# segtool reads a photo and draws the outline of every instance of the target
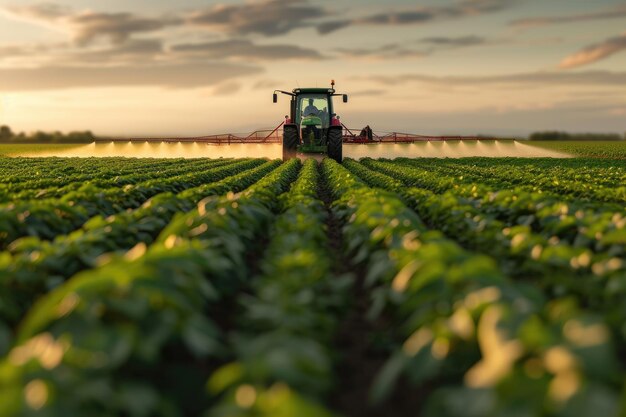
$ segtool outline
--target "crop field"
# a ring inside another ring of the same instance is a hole
[[[35,144],[12,144],[0,143],[0,156],[20,156],[26,154],[35,156],[39,154],[54,153],[63,153],[80,147],[80,144],[43,144],[39,143]]]
[[[0,158],[0,416],[192,416],[225,417],[423,416],[434,417],[531,416],[613,416],[626,414],[626,163],[612,159],[430,158],[364,159],[288,161],[258,159]]]
[[[554,151],[558,151],[568,153],[574,155],[586,157],[621,159],[626,159],[626,140],[622,141],[530,141],[526,143],[532,146]]]

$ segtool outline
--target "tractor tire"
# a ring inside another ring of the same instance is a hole
[[[282,147],[283,145],[283,161],[286,161],[290,159],[296,158],[297,152],[297,148],[299,141],[297,125],[293,124],[284,125]]]
[[[328,143],[327,147],[328,151],[328,157],[334,160],[339,163],[343,162],[342,161],[342,153],[343,137],[342,126],[331,126],[328,130]]]

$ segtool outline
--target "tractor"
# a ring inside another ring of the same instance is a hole
[[[283,160],[296,158],[298,153],[311,154],[325,154],[341,164],[342,159],[343,129],[339,118],[334,112],[333,97],[341,95],[345,104],[348,100],[348,95],[336,93],[333,80],[330,88],[298,88],[289,92],[276,89],[273,94],[273,102],[277,104],[278,92],[291,97],[290,104],[290,115],[285,117],[282,145],[283,153]]]

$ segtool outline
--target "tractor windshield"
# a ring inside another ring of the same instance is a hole
[[[298,125],[304,117],[312,116],[319,117],[323,128],[327,128],[329,124],[330,118],[328,102],[328,98],[327,95],[321,94],[303,94],[298,97],[297,105]]]

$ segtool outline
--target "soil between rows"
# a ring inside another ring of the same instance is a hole
[[[390,352],[377,342],[380,335],[384,336],[393,327],[388,318],[382,317],[375,321],[367,320],[367,313],[370,307],[370,295],[364,284],[367,269],[365,264],[355,264],[344,249],[342,230],[343,222],[334,213],[331,206],[334,200],[325,177],[320,173],[321,182],[319,190],[319,197],[323,202],[328,214],[326,224],[331,255],[335,255],[333,271],[335,276],[350,274],[353,278],[352,292],[353,296],[344,316],[338,326],[334,349],[337,353],[337,360],[335,392],[330,399],[330,407],[341,415],[347,417],[370,417],[391,416],[398,417],[409,416],[414,417],[423,397],[406,385],[401,383],[396,388],[393,395],[382,403],[374,405],[369,400],[371,385],[389,357]]]

